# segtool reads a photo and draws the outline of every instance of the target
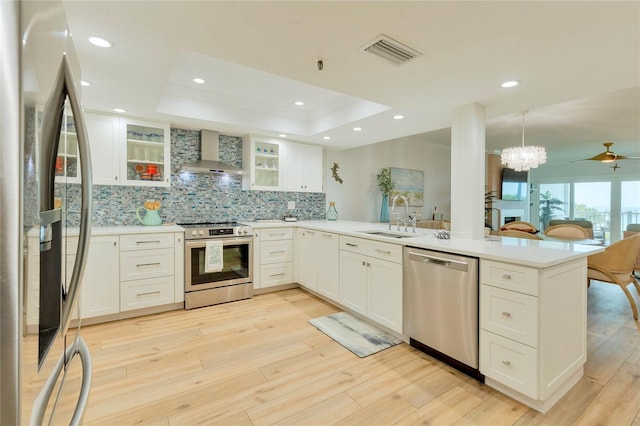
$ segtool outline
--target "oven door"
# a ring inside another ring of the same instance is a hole
[[[253,237],[243,237],[239,238],[221,238],[223,242],[223,270],[216,272],[205,272],[205,257],[206,239],[185,242],[185,291],[189,292],[238,284],[250,283],[253,279],[252,250]]]

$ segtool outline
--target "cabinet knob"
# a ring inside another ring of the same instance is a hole
[[[502,313],[503,316],[508,318],[511,317],[511,313],[509,312],[505,312],[507,311],[503,312]]]
[[[511,365],[511,361],[509,360],[502,360],[502,363],[507,366],[510,366]]]
[[[511,275],[507,274],[503,274],[503,276],[502,277],[507,280],[511,279]]]
[[[118,179],[117,175],[116,177],[115,175],[114,180],[117,181]]]
[[[362,261],[362,266],[366,266],[366,262],[364,261]]]

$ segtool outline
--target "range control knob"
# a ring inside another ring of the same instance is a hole
[[[246,232],[246,227],[243,227],[241,226],[237,228],[237,231],[238,235],[242,235],[246,233],[247,231]]]
[[[191,234],[193,235],[191,236],[197,236],[197,232],[196,230],[192,230]]]
[[[201,237],[202,236],[204,235],[204,231],[203,230],[199,230],[198,233]]]

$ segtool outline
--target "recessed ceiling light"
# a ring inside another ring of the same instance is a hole
[[[285,134],[279,134],[279,137],[285,138],[288,136]]]
[[[90,86],[91,84],[90,82],[83,80],[81,80],[81,86]]]
[[[99,47],[108,48],[113,46],[113,43],[105,39],[100,37],[93,36],[88,39],[90,43],[94,45]]]
[[[354,131],[358,132],[363,130],[362,129],[361,127],[354,127],[353,130]]]
[[[323,136],[323,139],[325,140],[329,140],[332,138],[329,136]]]
[[[509,80],[511,81],[506,81],[501,84],[501,87],[505,88],[509,88],[517,86],[519,83],[519,81],[515,80]]]
[[[302,101],[297,101],[296,100],[295,105],[299,106],[303,106],[304,104],[304,102]]]
[[[393,119],[398,120],[400,120],[404,118],[404,116],[402,115],[395,115],[394,114]]]
[[[193,81],[194,82],[198,84],[204,84],[205,82],[205,80],[201,78],[194,78]]]
[[[113,108],[113,111],[119,113],[124,113],[127,111],[121,108]]]

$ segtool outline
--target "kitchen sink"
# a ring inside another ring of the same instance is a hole
[[[384,231],[376,230],[372,230],[370,231],[356,231],[358,232],[366,234],[386,237],[395,238],[410,238],[422,236],[421,234],[411,234],[398,232]]]

